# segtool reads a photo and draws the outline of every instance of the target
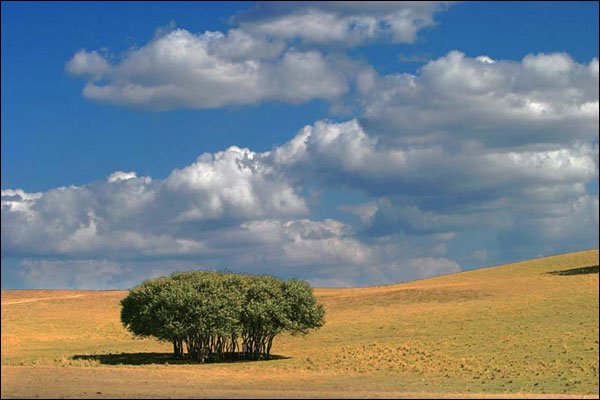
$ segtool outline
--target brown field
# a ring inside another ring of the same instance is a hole
[[[280,358],[268,361],[224,363],[200,365],[170,359],[171,345],[150,340],[135,339],[119,324],[119,300],[127,293],[122,291],[6,290],[1,294],[2,310],[2,398],[69,397],[319,397],[448,397],[465,398],[491,397],[508,398],[517,397],[598,398],[598,268],[598,250],[591,250],[394,285],[351,289],[316,289],[315,293],[326,309],[326,326],[304,337],[287,336],[276,339],[273,350]]]

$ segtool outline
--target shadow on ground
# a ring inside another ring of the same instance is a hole
[[[548,272],[548,274],[555,275],[559,275],[563,276],[570,275],[579,275],[584,274],[599,273],[599,266],[597,265],[595,266],[584,267],[558,271]]]
[[[80,360],[97,361],[101,364],[112,365],[125,365],[172,364],[197,364],[199,363],[188,358],[174,358],[172,353],[121,353],[117,354],[104,354],[82,355],[73,355],[72,360]],[[292,358],[279,355],[271,355],[269,359],[263,359],[259,360],[249,359],[239,353],[224,360],[213,359],[209,363],[229,363],[252,362],[260,362]]]

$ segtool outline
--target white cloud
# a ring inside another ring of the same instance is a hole
[[[383,245],[362,240],[350,226],[334,219],[314,220],[302,218],[308,211],[304,202],[268,153],[257,154],[247,149],[232,147],[225,151],[200,156],[196,162],[180,170],[175,170],[164,180],[139,177],[133,172],[117,171],[108,178],[81,186],[64,187],[34,194],[18,190],[4,190],[2,194],[2,252],[5,257],[25,258],[16,274],[29,287],[57,287],[101,288],[130,285],[142,279],[176,270],[225,267],[238,271],[303,277],[328,285],[345,285],[390,282],[406,277],[418,277],[427,272],[420,263],[398,262],[401,258],[412,259],[418,255],[409,248],[399,248],[394,244]]]
[[[575,141],[589,142],[597,136],[599,112],[598,93],[598,60],[594,59],[588,64],[579,64],[563,53],[528,55],[520,62],[500,60],[482,62],[482,58],[472,59],[457,51],[452,51],[445,56],[429,62],[415,74],[393,74],[378,78],[372,71],[362,80],[369,83],[357,86],[363,93],[363,115],[360,120],[372,134],[380,135],[390,141],[406,145],[416,145],[435,142],[447,148],[463,144],[478,143],[486,146],[509,147],[532,145],[559,145]]]
[[[477,60],[483,63],[488,64],[492,64],[497,62],[488,56],[483,55],[481,56],[476,57],[476,61]]]
[[[444,150],[435,140],[424,141],[418,145],[382,145],[379,138],[368,134],[355,119],[344,123],[334,123],[319,121],[302,129],[294,138],[284,145],[275,149],[270,156],[274,164],[288,170],[289,175],[307,175],[309,179],[317,179],[330,184],[343,184],[375,194],[446,194],[502,188],[518,190],[542,185],[592,181],[598,174],[597,146],[576,142],[557,150],[552,149],[526,150],[519,147],[512,149],[487,148],[482,145],[466,145]]]
[[[465,147],[452,154],[436,146],[381,146],[379,138],[369,135],[355,119],[344,123],[320,122],[304,128],[286,144],[264,154],[236,147],[212,154],[203,154],[197,161],[162,180],[140,177],[134,173],[118,171],[108,178],[79,187],[71,186],[33,194],[18,190],[2,190],[2,247],[3,257],[61,257],[68,260],[103,260],[120,265],[137,261],[136,272],[129,274],[131,281],[145,276],[142,260],[152,263],[161,258],[169,265],[168,272],[176,265],[224,266],[239,271],[306,277],[313,282],[326,286],[387,283],[458,271],[460,265],[452,257],[458,247],[465,247],[467,260],[475,256],[493,261],[498,253],[476,241],[469,248],[468,235],[475,235],[486,243],[498,242],[503,250],[515,245],[511,240],[533,241],[535,249],[572,240],[582,243],[597,240],[598,196],[588,193],[586,185],[598,177],[597,146],[574,144],[559,150],[509,148]],[[373,201],[340,209],[359,216],[364,226],[361,232],[340,220],[308,220],[309,210],[296,185],[320,183],[326,186],[335,183],[366,193]],[[55,265],[48,271],[59,274]]]
[[[117,171],[113,173],[107,178],[107,181],[111,183],[120,180],[126,180],[134,178],[138,178],[136,172],[133,171],[129,172]]]
[[[250,246],[251,251],[243,252],[236,263],[240,265],[267,265],[279,267],[277,273],[287,273],[297,268],[314,268],[333,265],[338,266],[343,265],[347,268],[358,268],[372,262],[376,262],[377,257],[369,247],[356,239],[350,227],[341,222],[329,219],[321,221],[314,221],[306,219],[286,220],[269,219],[252,221],[243,224],[234,232],[228,232],[222,237],[218,237],[219,241],[242,243]]]
[[[259,3],[253,11],[237,16],[238,26],[225,32],[212,31],[196,34],[170,26],[157,30],[155,37],[142,47],[130,49],[116,62],[110,62],[106,49],[100,52],[80,50],[66,64],[66,72],[88,79],[82,94],[89,99],[125,106],[156,110],[168,110],[178,108],[206,109],[234,105],[247,105],[267,101],[278,101],[300,103],[316,99],[328,100],[338,106],[341,96],[350,92],[360,62],[353,62],[337,51],[317,51],[314,45],[355,46],[374,41],[388,41],[394,43],[413,43],[419,30],[436,25],[432,15],[447,8],[450,2],[364,2],[357,4],[346,2],[298,2],[282,4]]]
[[[290,41],[297,39],[306,44],[355,46],[378,40],[385,40],[394,43],[411,43],[415,41],[419,30],[435,25],[433,17],[434,13],[446,9],[449,2],[370,2],[296,2],[285,4],[259,3],[254,9],[238,17],[242,29],[252,32]]]
[[[468,231],[494,245],[495,251],[488,251],[488,259],[498,258],[498,253],[509,254],[511,245],[516,254],[533,255],[530,250],[537,246],[543,253],[556,249],[577,249],[576,245],[597,246],[598,236],[593,199],[597,198],[598,160],[598,58],[586,64],[577,63],[566,53],[530,54],[520,62],[497,60],[485,55],[472,59],[462,53],[455,51],[425,65],[415,74],[396,74],[380,77],[373,71],[364,71],[357,86],[363,97],[363,114],[360,118],[360,129],[341,129],[344,140],[337,140],[338,149],[348,148],[343,142],[369,143],[361,146],[363,160],[372,160],[350,170],[340,159],[329,169],[327,183],[340,182],[380,197],[377,210],[367,222],[371,233],[393,235],[398,232],[429,234],[433,232],[460,231],[458,242]],[[304,156],[295,153],[295,160],[307,159],[316,164],[320,153],[306,145]],[[522,242],[523,253],[517,251],[516,240]],[[376,160],[384,160],[389,169],[382,168]],[[474,246],[481,244],[469,234]]]
[[[315,51],[299,51],[292,48],[285,49],[280,42],[275,43],[264,38],[251,36],[239,30],[231,30],[226,34],[219,32],[207,32],[196,35],[184,29],[176,29],[154,38],[143,47],[129,51],[117,64],[111,64],[96,52],[79,51],[67,64],[67,69],[71,74],[89,78],[82,94],[88,98],[121,105],[159,110],[178,108],[212,108],[230,105],[254,104],[262,101],[275,100],[299,103],[314,99],[333,100],[348,91],[348,82],[343,72],[335,67],[336,61]]]
[[[6,208],[21,213],[28,218],[32,216],[31,206],[42,196],[42,193],[28,193],[20,189],[13,190],[11,189],[3,189],[1,192],[2,203],[2,208]]]
[[[313,44],[354,46],[374,40],[413,41],[420,25],[432,23],[433,6],[382,4],[363,6],[322,4],[299,7],[285,4],[262,17],[246,16],[239,29],[196,35],[181,29],[159,34],[151,42],[126,54],[121,61],[112,64],[96,52],[79,51],[66,67],[70,73],[90,79],[83,93],[93,99],[160,110],[180,107],[207,108],[272,100],[300,102],[318,98],[336,101],[356,82],[358,117],[342,123],[318,121],[301,129],[290,141],[263,154],[235,146],[213,154],[203,154],[195,162],[159,180],[119,170],[102,181],[30,194],[19,189],[2,191],[2,255],[18,257],[62,257],[84,269],[89,260],[108,259],[104,275],[113,276],[124,261],[164,260],[171,268],[187,260],[244,271],[304,276],[321,285],[381,284],[460,270],[455,258],[491,262],[507,255],[550,252],[598,243],[598,118],[598,59],[582,65],[563,53],[526,55],[520,62],[495,59],[485,54],[472,59],[457,50],[429,62],[414,74],[379,75],[373,70],[338,56],[327,56],[306,47]],[[355,206],[341,205],[336,209],[359,216],[359,228],[331,218],[310,219],[310,211],[302,195],[304,187],[320,189],[341,188],[358,192],[368,201]],[[61,263],[27,263],[23,266],[52,271],[64,270]]]
[[[85,75],[94,79],[98,79],[109,71],[110,66],[106,59],[97,52],[95,51],[88,52],[82,49],[74,55],[72,59],[66,64],[66,70],[70,73],[76,75]]]
[[[98,181],[79,187],[64,187],[37,194],[29,194],[22,191],[2,190],[2,255],[48,255],[83,256],[110,252],[120,256],[145,256],[198,254],[206,251],[202,238],[195,236],[194,224],[213,224],[216,228],[240,221],[270,217],[290,217],[306,215],[308,211],[304,201],[288,183],[268,166],[261,164],[250,150],[233,147],[225,151],[203,155],[193,164],[181,170],[175,170],[164,180],[153,180],[148,177],[137,178],[134,173],[115,172],[107,181]]]
[[[300,166],[299,171],[316,175],[322,179],[333,174],[333,179],[337,179],[344,174],[350,177],[365,179],[374,178],[384,178],[391,171],[397,171],[407,167],[409,163],[409,158],[413,155],[401,150],[391,149],[380,151],[377,147],[377,138],[369,137],[355,119],[341,123],[330,123],[326,121],[318,121],[314,124],[304,127],[292,140],[273,151],[272,157],[274,164],[296,170]]]
[[[590,219],[580,219],[582,214],[594,215],[589,207],[579,213],[569,211],[591,195],[585,186],[598,179],[598,146],[577,141],[553,144],[551,135],[546,146],[487,147],[482,143],[476,143],[477,137],[471,137],[460,143],[461,137],[456,138],[455,147],[444,148],[431,138],[422,140],[418,145],[403,144],[368,134],[355,119],[344,123],[321,121],[305,127],[291,140],[266,156],[287,175],[302,183],[313,184],[316,180],[325,186],[344,187],[359,191],[376,199],[359,207],[343,206],[341,210],[360,216],[368,236],[397,236],[400,232],[413,237],[460,233],[478,230],[482,239],[501,231],[532,228],[532,236],[538,235],[539,243],[550,239],[543,221],[561,219],[560,225],[576,226],[590,235],[587,239],[571,230],[560,229],[560,239],[581,238],[581,242],[595,243],[597,236],[596,223]],[[432,245],[438,252],[443,247]]]
[[[261,162],[257,154],[247,149],[230,147],[227,151],[203,155],[193,164],[181,170],[174,170],[165,181],[165,193],[175,193],[180,196],[189,196],[188,206],[182,214],[177,215],[177,221],[185,220],[185,215],[189,215],[191,220],[200,219],[229,217],[246,218],[256,218],[270,216],[303,215],[308,211],[303,199],[299,197],[293,189],[266,164]]]

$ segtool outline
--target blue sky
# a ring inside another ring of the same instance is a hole
[[[103,288],[127,287],[145,278],[196,266],[301,277],[323,287],[391,283],[531,257],[598,247],[598,2],[412,4],[196,3],[187,2],[109,3],[2,2],[2,288],[46,287]]]

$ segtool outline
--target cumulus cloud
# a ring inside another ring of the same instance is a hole
[[[107,178],[107,181],[111,183],[120,180],[126,180],[134,178],[138,178],[136,172],[133,171],[129,172],[117,171],[113,173]]]
[[[135,172],[117,171],[101,181],[35,193],[9,189],[2,191],[2,256],[50,258],[23,263],[31,277],[44,268],[58,277],[68,268],[86,269],[96,260],[102,260],[100,280],[107,283],[134,262],[144,266],[162,259],[169,266],[151,273],[168,272],[188,261],[207,266],[224,266],[243,271],[307,277],[315,284],[329,286],[388,283],[461,270],[458,260],[494,262],[598,246],[598,127],[599,123],[598,58],[580,64],[565,53],[531,54],[518,61],[496,59],[493,54],[470,57],[456,50],[429,62],[413,74],[378,75],[376,71],[339,56],[324,56],[318,46],[354,46],[377,40],[407,43],[414,41],[420,28],[433,25],[433,13],[445,7],[438,4],[369,3],[360,7],[344,3],[292,4],[258,5],[259,13],[239,16],[239,29],[195,35],[181,28],[164,32],[115,63],[96,52],[79,51],[67,65],[67,72],[89,79],[83,93],[91,99],[160,110],[180,107],[209,108],[274,100],[297,103],[316,98],[337,101],[356,87],[356,99],[349,101],[358,116],[342,123],[322,120],[306,126],[287,142],[263,153],[233,146],[224,151],[200,156],[195,162],[161,180],[138,176]],[[367,201],[359,205],[337,204],[336,210],[359,217],[356,225],[330,218],[313,218],[303,195],[305,187],[360,193]]]
[[[341,129],[343,140],[336,140],[339,148],[348,148],[341,143],[369,143],[361,146],[364,163],[349,176],[347,165],[338,161],[329,181],[344,182],[379,197],[376,210],[366,224],[371,235],[393,235],[399,232],[422,235],[438,232],[460,231],[464,244],[482,245],[486,240],[488,259],[506,259],[507,255],[528,257],[539,254],[578,249],[576,244],[592,247],[598,244],[597,213],[594,207],[597,196],[598,162],[598,58],[586,63],[576,63],[567,53],[529,54],[520,61],[497,60],[487,55],[471,58],[460,52],[454,51],[425,65],[415,74],[393,74],[380,77],[373,71],[363,71],[358,87],[362,94],[362,114],[352,129]],[[308,146],[304,158],[318,158],[319,154]],[[383,169],[375,160],[385,160],[389,170]],[[325,136],[313,129],[311,135]]]
[[[485,142],[477,143],[477,135],[466,139],[457,136],[454,147],[443,147],[432,138],[413,144],[386,141],[384,137],[369,134],[356,119],[341,123],[322,121],[305,127],[291,140],[268,155],[273,163],[300,182],[320,181],[323,185],[350,188],[377,199],[360,206],[342,206],[342,210],[360,217],[367,235],[376,237],[403,234],[421,236],[480,230],[492,232],[531,229],[541,243],[550,241],[549,232],[556,231],[555,238],[559,237],[563,240],[578,238],[592,246],[597,242],[597,213],[593,209],[595,194],[588,192],[587,186],[598,179],[598,144],[576,140],[555,142],[552,133],[544,138],[545,146],[487,146]],[[561,221],[558,226],[579,226],[580,232],[587,231],[588,238],[569,229],[547,229],[551,222]],[[588,214],[587,220],[581,219],[582,214]]]
[[[274,42],[262,37],[255,37],[235,28],[225,34],[220,32],[209,32],[194,34],[184,29],[175,29],[156,37],[140,48],[130,50],[114,65],[95,51],[80,50],[67,64],[66,69],[71,74],[89,79],[83,90],[84,96],[91,99],[120,105],[158,110],[166,110],[180,107],[201,109],[235,105],[251,104],[271,100],[299,103],[314,99],[334,100],[348,91],[347,78],[340,68],[336,68],[336,59],[312,50],[300,51],[293,48],[287,48],[280,42]]]
[[[423,276],[447,268],[445,261],[424,271],[419,254],[409,247],[401,248],[389,243],[371,243],[362,239],[350,225],[334,219],[313,220],[306,217],[309,209],[282,167],[275,163],[271,152],[255,153],[247,149],[232,147],[224,151],[200,156],[196,162],[182,169],[175,170],[163,180],[137,176],[135,172],[117,171],[104,179],[81,186],[62,187],[39,193],[28,193],[19,189],[2,191],[2,256],[22,259],[18,270],[10,272],[28,287],[54,287],[103,288],[135,284],[139,280],[178,270],[225,267],[238,271],[275,274],[281,276],[302,276],[326,286],[382,283]],[[431,238],[432,244],[439,244],[439,238]]]
[[[351,227],[343,222],[330,219],[320,220],[279,218],[253,219],[228,224],[220,220],[217,224],[196,226],[191,229],[183,222],[168,223],[151,219],[137,229],[122,230],[117,227],[122,221],[101,220],[88,208],[96,202],[90,192],[88,203],[87,221],[61,225],[62,221],[75,219],[73,210],[54,208],[55,216],[41,215],[34,205],[35,220],[24,221],[12,206],[3,205],[3,256],[24,257],[17,271],[7,271],[29,287],[62,288],[69,287],[94,289],[116,287],[130,287],[141,280],[180,270],[225,268],[241,272],[273,274],[284,277],[301,276],[321,285],[342,286],[373,284],[423,276],[424,271],[421,265],[413,263],[412,251],[387,245],[371,244],[361,241]],[[72,194],[61,191],[67,204],[73,207]],[[58,193],[47,192],[40,197],[41,201]],[[44,225],[52,225],[51,229],[42,230]]]
[[[464,249],[466,259],[497,259],[499,250],[483,247],[495,242],[497,248],[517,250],[513,239],[537,249],[561,248],[561,243],[597,243],[598,196],[587,190],[587,185],[598,177],[598,145],[573,143],[559,150],[527,147],[502,148],[478,146],[450,152],[434,143],[381,145],[379,137],[368,133],[356,119],[341,123],[322,121],[302,128],[294,138],[269,152],[259,153],[236,147],[212,154],[207,153],[185,168],[174,170],[163,181],[139,176],[134,172],[116,171],[106,179],[78,187],[64,187],[37,194],[18,190],[2,190],[2,255],[12,257],[59,257],[69,260],[103,260],[118,264],[164,259],[171,267],[159,271],[170,272],[180,259],[206,266],[225,266],[241,271],[305,276],[317,283],[326,286],[387,283],[460,270],[459,264],[449,256],[458,242]],[[357,230],[345,222],[333,219],[313,220],[299,187],[318,184],[363,192],[372,201],[352,206],[341,204],[339,210],[358,216],[363,225]],[[469,247],[471,235],[477,237]],[[51,264],[50,272],[60,267]]]
[[[448,8],[450,2],[382,2],[370,1],[368,2],[293,2],[279,3],[263,2],[236,18],[242,28],[250,32],[263,34],[288,41],[297,40],[306,44],[355,46],[374,41],[388,41],[392,43],[411,43],[415,41],[419,30],[435,25],[434,14]]]
[[[350,47],[374,41],[387,41],[393,43],[413,43],[419,30],[435,25],[434,14],[447,8],[449,3],[441,2],[412,3],[406,2],[309,2],[269,3],[258,3],[254,9],[232,18],[238,25],[226,32],[210,31],[197,34],[171,26],[157,30],[155,37],[142,47],[131,49],[113,63],[106,52],[79,50],[67,63],[65,69],[69,74],[87,79],[82,95],[90,99],[125,106],[156,110],[168,110],[178,108],[206,109],[232,105],[245,105],[268,101],[300,103],[319,98],[334,103],[350,91],[356,74],[353,70],[358,68],[339,51],[319,50],[319,45]]]
[[[352,186],[372,194],[443,195],[502,189],[508,192],[519,189],[531,189],[534,184],[560,184],[568,182],[587,182],[598,176],[597,145],[576,143],[557,150],[526,150],[520,147],[500,149],[476,145],[445,149],[434,140],[417,145],[382,145],[380,137],[369,135],[356,119],[342,123],[320,121],[305,127],[289,142],[275,149],[270,156],[275,164],[283,168],[287,168],[290,175],[299,174],[319,179],[328,184],[342,184]]]
[[[307,213],[306,204],[293,188],[267,166],[254,160],[255,154],[249,150],[232,147],[225,151],[202,155],[195,163],[181,170],[174,170],[165,180],[153,180],[148,177],[136,177],[135,173],[115,172],[105,181],[98,181],[79,187],[62,187],[43,193],[32,194],[19,190],[2,190],[2,255],[98,254],[103,251],[124,255],[133,254],[152,256],[199,253],[205,249],[202,240],[186,235],[185,230],[194,225],[224,225],[238,221],[268,217],[288,217],[301,216]]]
[[[599,117],[598,88],[598,58],[594,59],[587,64],[578,64],[566,53],[530,54],[520,61],[493,60],[488,56],[470,58],[458,51],[453,51],[426,64],[415,74],[393,74],[381,77],[372,71],[364,70],[359,87],[363,94],[363,113],[361,120],[370,131],[398,143],[417,146],[421,143],[436,142],[447,147],[455,147],[459,144],[479,143],[489,147],[508,147],[534,145],[554,145],[577,140],[587,143],[596,137]]]
[[[94,79],[98,79],[108,72],[110,66],[106,59],[96,51],[88,52],[84,50],[81,50],[75,54],[71,60],[67,63],[66,68],[69,73],[76,75],[86,75]]]
[[[521,62],[497,60],[485,55],[472,59],[459,52],[453,52],[427,64],[416,74],[399,74],[380,77],[371,70],[359,77],[359,89],[363,95],[363,115],[358,119],[339,124],[322,121],[306,127],[293,139],[273,152],[272,157],[298,179],[319,179],[323,184],[351,187],[377,199],[361,217],[369,235],[430,235],[438,233],[479,230],[481,237],[499,247],[510,248],[507,239],[527,231],[529,249],[538,246],[548,252],[560,246],[559,240],[596,246],[598,239],[594,184],[598,177],[598,59],[580,65],[563,53],[527,55]],[[579,226],[578,232],[565,226]],[[359,210],[345,209],[355,215]]]
[[[2,191],[2,207],[19,212],[26,216],[31,216],[33,212],[30,207],[42,196],[42,193],[28,193],[20,189],[12,190],[14,189],[7,189]]]

